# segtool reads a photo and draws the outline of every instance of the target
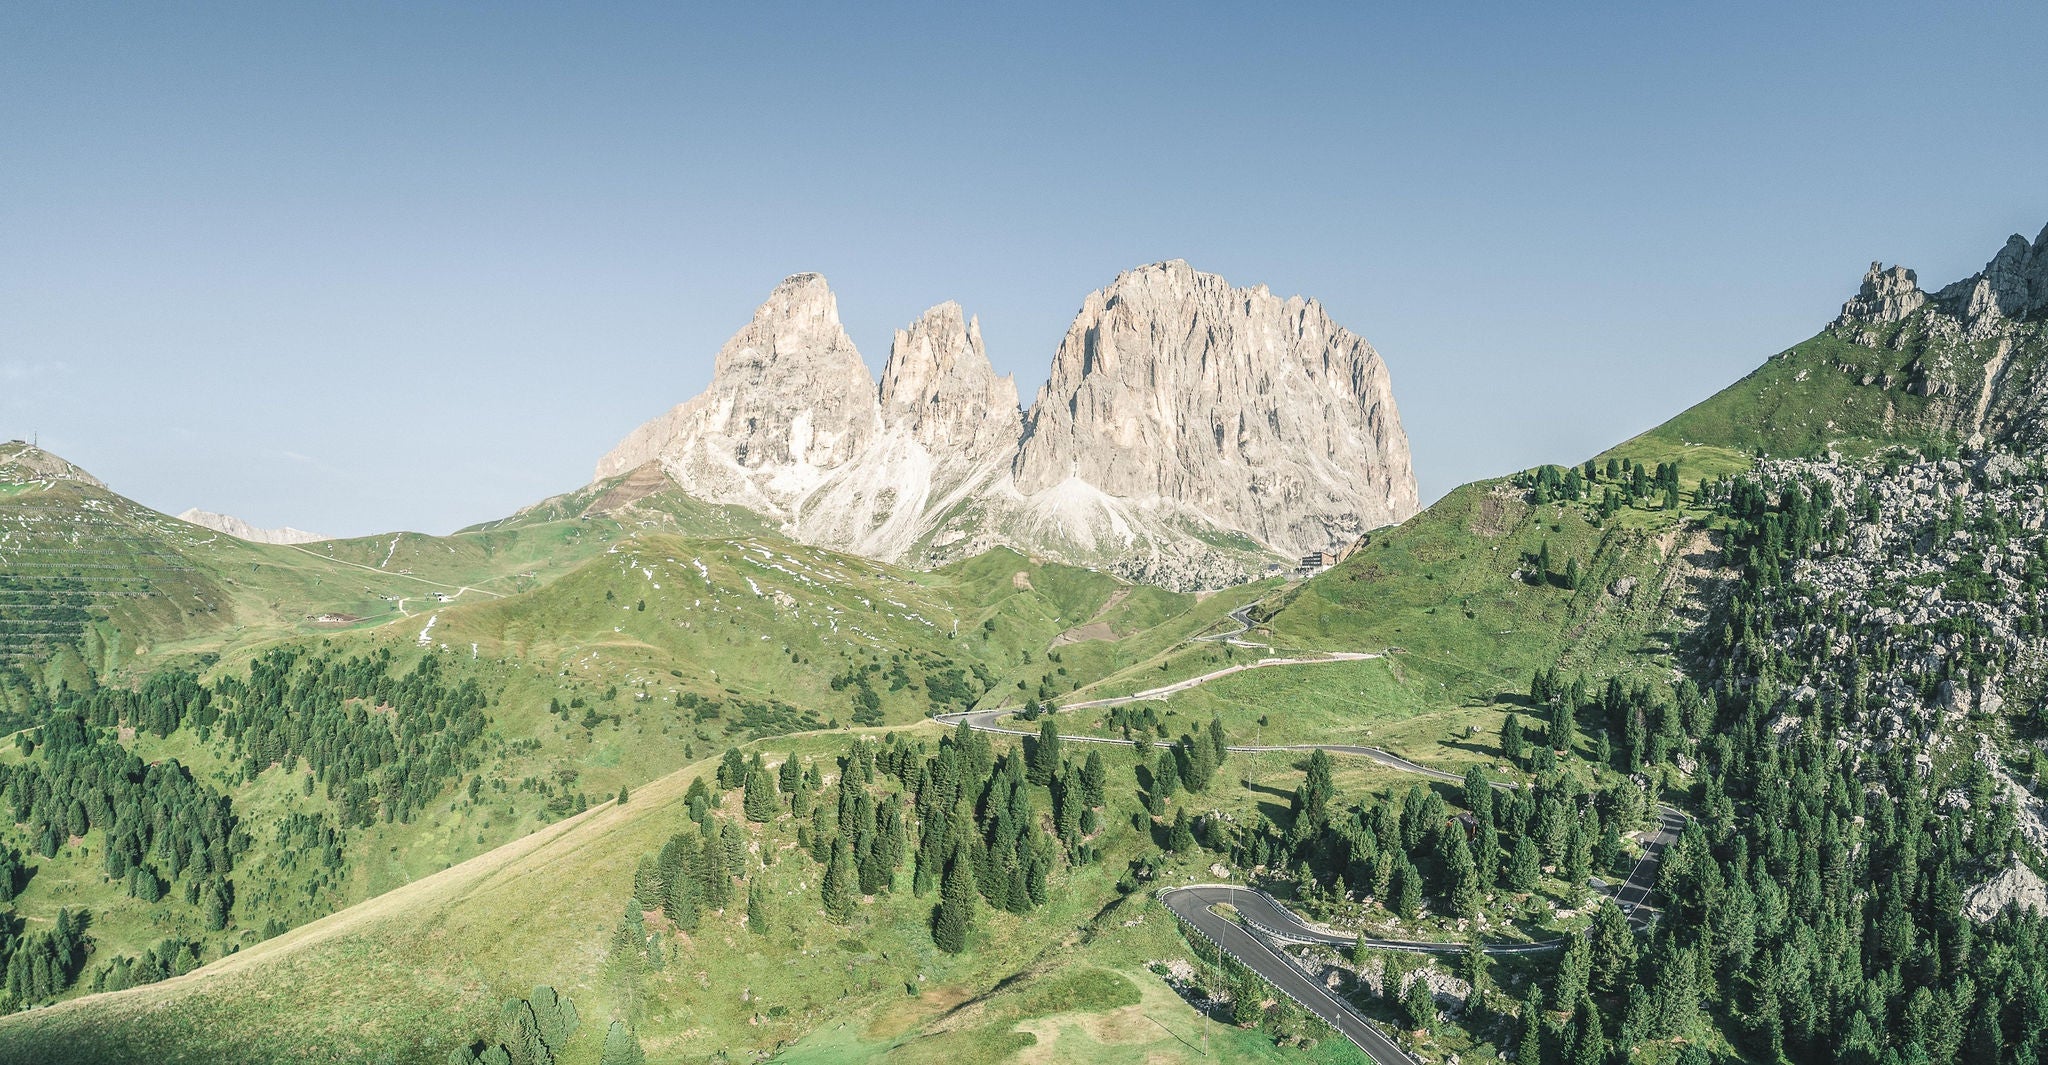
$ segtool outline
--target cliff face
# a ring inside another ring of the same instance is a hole
[[[268,528],[255,527],[237,517],[192,508],[176,516],[179,520],[210,529],[244,541],[277,545],[295,545],[324,541],[331,537],[290,527]]]
[[[1049,379],[1034,405],[1015,469],[1019,491],[1037,499],[1076,479],[1111,497],[1178,510],[1293,556],[1350,541],[1366,529],[1400,522],[1420,508],[1407,444],[1384,365],[1369,343],[1335,324],[1314,300],[1276,297],[1263,287],[1240,289],[1176,260],[1132,270],[1088,298],[1055,355]]]
[[[597,480],[621,474],[650,461],[659,462],[684,492],[709,502],[738,505],[787,522],[833,471],[863,453],[882,429],[871,377],[839,321],[835,299],[822,276],[801,273],[784,280],[716,356],[711,386],[702,394],[638,428],[597,464]]]
[[[953,302],[938,305],[896,334],[878,386],[840,326],[835,301],[822,278],[808,274],[787,278],[718,354],[711,385],[703,394],[637,429],[597,465],[599,480],[655,462],[685,493],[710,502],[742,506],[774,519],[798,539],[894,561],[935,565],[1002,544],[1185,588],[1231,583],[1300,554],[1348,542],[1365,529],[1400,521],[1418,509],[1417,491],[1385,367],[1366,341],[1335,325],[1314,301],[1237,288],[1176,261],[1134,270],[1087,298],[1029,417],[1019,412],[1015,382],[994,373],[976,324]]]
[[[2030,450],[2048,446],[2048,227],[2031,242],[2015,233],[1981,271],[1931,293],[1921,290],[1914,271],[1872,263],[1856,295],[1847,301],[1828,333],[1857,345],[1909,359],[1898,378],[1907,392],[1926,401],[1928,427],[1963,442],[2002,442]],[[1894,382],[1887,378],[1875,384],[1889,389]]]

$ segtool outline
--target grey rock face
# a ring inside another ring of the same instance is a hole
[[[1088,516],[1077,504],[1078,484],[1145,509],[1182,511],[1291,555],[1351,542],[1362,531],[1404,520],[1420,507],[1409,454],[1385,367],[1369,343],[1339,326],[1312,299],[1275,297],[1266,288],[1238,289],[1179,260],[1134,269],[1088,297],[1054,358],[1051,374],[1034,405],[1015,470],[1017,487],[1037,509],[1060,508],[1074,521],[1110,522],[1111,512]]]
[[[1349,543],[1363,530],[1402,520],[1418,508],[1417,491],[1385,367],[1366,341],[1334,324],[1315,302],[1239,289],[1176,261],[1131,271],[1088,299],[1055,360],[1051,378],[1026,424],[1013,379],[994,374],[977,323],[948,301],[897,332],[878,386],[838,322],[835,301],[822,278],[808,273],[787,279],[722,350],[707,392],[635,430],[596,466],[598,480],[655,463],[690,496],[768,515],[798,539],[894,561],[934,565],[1002,544],[1177,587],[1210,587],[1255,576],[1288,557]]]
[[[1887,270],[1878,262],[1872,262],[1857,295],[1846,302],[1837,321],[1838,325],[1856,321],[1875,323],[1888,323],[1900,321],[1925,305],[1928,296],[1919,289],[1914,271],[1896,265]]]
[[[234,516],[201,510],[194,508],[177,515],[179,520],[213,530],[244,541],[276,545],[303,544],[332,539],[323,535],[289,527],[271,528],[258,528]]]
[[[839,322],[835,298],[821,275],[806,273],[787,277],[755,312],[751,322],[725,344],[716,357],[711,385],[704,393],[635,430],[597,464],[596,479],[603,480],[656,460],[686,493],[710,502],[743,506],[779,520],[791,520],[803,501],[837,469],[861,455],[882,428],[870,373]]]
[[[886,422],[906,428],[924,446],[961,447],[978,454],[994,449],[1007,450],[1015,446],[1022,423],[1014,377],[997,377],[985,352],[977,320],[964,320],[960,305],[948,301],[930,309],[908,327],[897,331],[880,381],[880,400]]]

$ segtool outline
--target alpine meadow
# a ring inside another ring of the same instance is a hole
[[[459,9],[214,12],[19,10],[0,112],[31,149],[0,170],[26,250],[1,260],[0,491],[0,1065],[738,1065],[1197,1065],[2043,1065],[2048,1028],[2048,231],[1976,247],[1995,194],[1918,158],[1885,178],[1828,170],[1784,137],[1863,68],[1811,55],[1813,83],[1783,79],[1775,48],[1866,41],[1834,24],[1726,37],[1739,14],[1524,20],[1296,12],[1230,23],[1075,11],[1048,37],[1038,14],[656,12],[631,4],[572,18],[514,4],[494,27]],[[1671,249],[1614,253],[1664,217],[1689,225],[1701,277],[1766,229],[1855,248],[1847,276],[1788,281],[1805,259],[1656,304]],[[1942,190],[1912,231],[1968,265],[1940,288],[1866,254],[1907,231],[1901,211],[1842,219],[1828,200]],[[1723,370],[1693,354],[1787,319],[1754,293],[1791,284],[1828,292],[1823,309]],[[2001,67],[1927,23],[1925,52],[1894,51],[1902,87]],[[2026,153],[1943,131],[1973,174],[2041,176]],[[477,522],[444,534],[374,529],[429,497]],[[1016,300],[1090,263],[1028,346]],[[650,380],[622,354],[644,343],[698,360]],[[1934,95],[1963,124],[2025,104]],[[656,287],[667,318],[600,320]],[[166,511],[189,482],[224,510]],[[903,322],[897,288],[944,300]],[[214,301],[199,326],[165,308]]]

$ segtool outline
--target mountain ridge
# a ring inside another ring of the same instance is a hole
[[[685,493],[708,502],[742,506],[775,520],[796,539],[908,564],[934,567],[1002,544],[1182,589],[1232,583],[1283,567],[1301,554],[1342,547],[1370,528],[1396,523],[1419,509],[1419,494],[1386,367],[1369,343],[1339,327],[1314,299],[1276,297],[1262,285],[1245,290],[1174,259],[1129,270],[1085,299],[1029,412],[1020,410],[1014,378],[995,375],[975,320],[952,301],[937,304],[895,335],[878,381],[870,375],[838,320],[836,299],[819,274],[787,277],[720,351],[706,391],[635,429],[595,465],[599,481],[656,462]]]

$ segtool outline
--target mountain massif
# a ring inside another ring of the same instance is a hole
[[[1088,296],[1054,357],[1049,377],[1028,412],[1020,411],[1014,380],[994,374],[976,322],[950,301],[933,308],[895,336],[878,385],[840,324],[835,298],[822,277],[803,273],[784,280],[719,352],[707,391],[635,430],[596,465],[599,481],[654,464],[690,497],[759,512],[798,540],[917,566],[939,565],[1001,545],[1108,569],[1129,578],[1184,588],[1232,583],[1284,566],[1300,555],[1347,545],[1368,529],[1400,522],[1420,505],[1407,445],[1385,365],[1369,343],[1333,322],[1316,301],[1239,288],[1177,260],[1133,269]]]
[[[867,374],[821,277],[789,278],[721,353],[710,390],[629,436],[587,486],[445,538],[403,533],[295,547],[254,543],[156,513],[30,443],[0,447],[0,832],[0,1062],[287,1061],[569,1065],[707,1062],[1095,1063],[2033,1065],[2048,1057],[2048,414],[2048,237],[2011,240],[1980,273],[1930,293],[1905,269],[1874,266],[1836,319],[1713,396],[1609,452],[1461,486],[1309,579],[1259,579],[1204,595],[1126,581],[1106,569],[1192,585],[1349,536],[1415,503],[1398,421],[1377,356],[1317,309],[1166,263],[1131,272],[1087,300],[1030,410],[992,369],[973,319],[943,303],[897,334],[879,382]]]

